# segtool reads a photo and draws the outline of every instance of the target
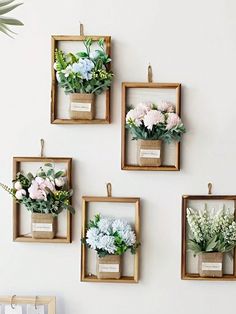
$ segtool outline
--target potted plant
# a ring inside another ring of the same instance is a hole
[[[52,239],[55,237],[57,230],[57,216],[64,210],[68,210],[74,214],[75,212],[74,208],[70,205],[70,201],[73,191],[68,189],[66,174],[64,170],[56,171],[51,163],[48,163],[39,169],[36,175],[29,173],[25,175],[21,172],[17,173],[15,180],[13,180],[14,186],[12,189],[2,183],[0,186],[13,196],[17,203],[24,205],[27,210],[31,212],[31,227],[32,237],[36,239]]]
[[[99,48],[91,52],[91,46],[96,43],[91,38],[87,38],[84,42],[84,44],[86,51],[80,51],[76,54],[68,53],[67,54],[60,50],[55,50],[55,60],[54,69],[56,70],[56,74],[58,85],[64,89],[65,93],[70,95],[70,108],[69,110],[71,119],[83,119],[92,120],[95,116],[95,99],[96,95],[99,95],[108,89],[111,85],[113,77],[113,73],[109,69],[109,65],[112,59],[106,54],[104,46],[104,39],[100,39],[97,43]]]
[[[132,254],[135,254],[139,243],[137,242],[135,233],[132,229],[131,225],[127,221],[108,217],[102,217],[99,213],[89,222],[86,234],[86,237],[82,239],[82,243],[86,245],[90,248],[96,251],[97,255],[97,277],[100,279],[120,279],[122,272],[122,262],[121,258],[124,253],[128,250],[130,250]]]
[[[194,210],[190,208],[187,209],[187,219],[189,232],[187,242],[187,246],[189,250],[193,251],[195,257],[198,253],[198,269],[200,277],[223,277],[223,257],[225,253],[230,252],[236,247],[236,223],[234,219],[234,214],[230,210],[226,210],[224,205],[223,209],[217,212],[214,209],[210,212],[205,204],[204,210]]]
[[[131,132],[133,136],[132,140],[137,140],[138,144],[138,162],[140,166],[161,166],[162,152],[162,141],[169,143],[173,141],[180,141],[182,134],[185,133],[185,128],[179,116],[175,112],[175,105],[164,101],[157,105],[156,105],[151,102],[140,103],[134,108],[128,111],[126,118],[126,126]]]

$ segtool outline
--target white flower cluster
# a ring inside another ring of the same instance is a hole
[[[190,208],[187,209],[187,219],[192,235],[193,240],[199,243],[204,241],[206,242],[216,236],[221,237],[225,243],[230,244],[236,243],[236,223],[234,220],[234,214],[228,209],[227,211],[223,206],[223,209],[215,213],[215,210],[209,211],[205,205],[204,210],[197,211]]]
[[[132,247],[136,242],[136,236],[130,225],[128,222],[120,219],[116,219],[101,217],[97,223],[97,225],[92,227],[87,230],[86,237],[86,242],[92,249],[97,250],[101,250],[106,252],[109,254],[116,254],[119,244],[116,243],[117,238],[121,239],[124,245],[128,247]]]

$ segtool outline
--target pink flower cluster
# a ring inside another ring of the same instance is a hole
[[[181,124],[181,120],[175,112],[175,106],[169,102],[163,101],[156,106],[150,102],[142,103],[138,104],[135,108],[129,111],[126,116],[126,123],[132,125],[139,127],[143,122],[145,126],[148,130],[152,130],[153,126],[161,123],[166,125],[166,129],[169,130],[178,125]]]
[[[47,200],[47,196],[49,192],[48,190],[49,190],[54,193],[55,191],[56,193],[56,186],[60,187],[64,186],[65,182],[66,182],[64,177],[60,177],[56,179],[55,178],[55,183],[53,182],[48,178],[44,179],[38,176],[33,180],[32,181],[31,185],[28,189],[30,199],[39,200]],[[21,184],[18,180],[15,184],[15,189],[17,190],[15,194],[16,198],[20,200],[27,194],[25,189],[23,189]]]

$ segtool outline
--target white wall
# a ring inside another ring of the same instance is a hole
[[[61,1],[24,0],[25,4],[12,14],[23,20],[26,26],[16,31],[20,32],[15,41],[0,35],[1,54],[0,95],[1,114],[0,131],[1,137],[0,170],[0,181],[10,184],[12,173],[12,156],[34,156],[39,154],[39,138],[46,139],[46,155],[74,157],[74,175],[75,203],[78,210],[74,220],[74,242],[70,245],[43,245],[12,242],[12,205],[10,197],[1,190],[0,212],[0,294],[37,295],[57,295],[58,314],[118,313],[179,314],[212,312],[218,314],[232,309],[235,292],[235,282],[197,282],[180,280],[181,214],[181,195],[206,193],[209,180],[213,181],[215,193],[236,194],[234,175],[236,168],[235,124],[236,106],[235,82],[236,64],[236,21],[235,16],[236,4],[234,0],[177,0],[113,1],[109,0],[91,1],[73,0]],[[98,34],[111,35],[113,39],[113,69],[116,74],[112,95],[112,125],[81,125],[69,126],[50,125],[50,34],[79,34],[79,20],[85,24],[85,34]],[[155,81],[183,83],[182,116],[188,130],[182,145],[181,172],[128,172],[120,170],[120,133],[121,81],[146,81],[146,67],[150,61],[153,67]],[[142,246],[141,281],[138,285],[118,284],[92,284],[80,282],[80,241],[81,195],[101,195],[105,194],[104,183],[111,180],[113,187],[113,194],[117,196],[138,196],[142,198]]]

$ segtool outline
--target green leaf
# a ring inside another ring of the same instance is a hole
[[[205,251],[208,252],[214,251],[215,247],[216,247],[218,242],[217,240],[217,236],[214,237],[207,242]]]
[[[0,0],[0,7],[5,6],[15,1],[16,0]]]
[[[45,167],[49,167],[52,168],[53,167],[52,163],[48,163],[44,164]]]
[[[55,178],[57,178],[61,177],[64,173],[64,171],[59,171],[55,174]]]
[[[5,24],[17,26],[23,26],[24,24],[20,21],[16,19],[12,18],[2,17],[1,15],[0,20],[0,25],[3,24]]]
[[[23,4],[24,3],[20,3],[18,4],[14,4],[16,5],[9,6],[5,8],[3,8],[1,9],[0,7],[0,15],[3,15],[13,10],[17,7]]]
[[[201,252],[202,250],[201,246],[199,244],[192,240],[190,238],[187,242],[187,246],[188,250],[190,250],[194,252],[195,253]]]

